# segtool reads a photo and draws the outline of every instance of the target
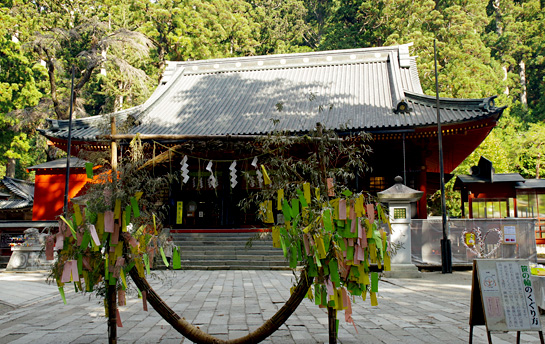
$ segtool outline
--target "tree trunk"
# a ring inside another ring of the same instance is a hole
[[[527,92],[527,86],[526,79],[525,64],[524,60],[521,60],[519,64],[520,69],[519,72],[521,88],[521,92],[520,99],[522,105],[524,109],[528,109]]]
[[[16,178],[15,177],[16,159],[12,158],[8,158],[7,160],[6,169],[6,177],[12,178]]]
[[[299,281],[292,294],[288,300],[281,309],[261,326],[259,328],[245,336],[236,339],[228,340],[219,339],[201,330],[197,327],[191,324],[177,314],[169,307],[164,302],[151,287],[148,283],[145,278],[140,277],[136,268],[132,268],[129,273],[139,290],[147,292],[147,300],[158,313],[181,334],[188,339],[196,343],[215,343],[233,344],[248,343],[257,343],[262,341],[276,331],[291,315],[296,309],[306,295],[313,281],[313,277],[308,277],[306,270],[302,270]]]
[[[494,9],[495,13],[496,27],[496,33],[500,36],[501,36],[503,32],[502,21],[502,15],[500,5],[500,0],[493,0],[492,5]]]

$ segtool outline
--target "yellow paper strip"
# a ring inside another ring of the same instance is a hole
[[[311,196],[310,187],[310,183],[306,182],[303,185],[303,191],[304,197],[308,204],[312,203],[311,202]]]
[[[83,221],[83,219],[80,207],[78,204],[73,204],[74,211],[74,215],[76,220],[76,223],[79,227],[82,223]]]
[[[370,292],[371,300],[371,306],[378,306],[378,302],[376,293],[374,292]]]
[[[277,210],[281,211],[282,209],[282,203],[284,199],[284,191],[283,189],[279,189],[277,192]]]
[[[267,185],[271,184],[271,181],[267,172],[264,165],[261,165],[262,173],[263,171],[264,184]]]
[[[115,203],[114,212],[114,219],[120,219],[121,213],[121,201],[120,199],[116,199]]]

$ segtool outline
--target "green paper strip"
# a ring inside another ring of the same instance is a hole
[[[125,211],[125,224],[129,224],[131,219],[131,206],[129,205],[127,205]]]
[[[138,206],[137,201],[135,197],[130,197],[130,200],[132,208],[133,213],[135,217],[139,217],[140,216],[140,212]],[[128,221],[127,223],[129,223]]]
[[[62,287],[58,287],[59,291],[60,294],[64,304],[66,305],[67,303],[64,291],[64,288]]]
[[[77,257],[77,263],[78,275],[82,275],[83,273],[83,256],[80,254],[78,254]]]
[[[336,327],[335,338],[338,338],[339,326],[339,319],[336,319]]]
[[[302,191],[298,189],[296,191],[297,194],[302,208],[304,208],[308,207],[308,204],[305,198],[303,191]]]
[[[117,278],[113,277],[112,276],[109,280],[109,285],[116,285],[117,281]]]
[[[134,261],[130,261],[132,262],[124,269],[127,274],[135,265],[135,262]]]
[[[315,305],[320,305],[321,303],[321,289],[319,284],[315,284],[314,286],[315,298]]]
[[[317,277],[318,275],[317,271],[317,267],[314,261],[313,257],[307,257],[308,269],[308,273],[309,277]]]
[[[170,267],[169,266],[168,260],[167,260],[164,252],[163,247],[160,247],[160,253],[164,263],[166,267]]]
[[[142,294],[140,290],[137,288],[136,288],[138,293],[138,297],[141,298],[142,298]]]
[[[292,245],[291,247],[290,264],[290,268],[295,269],[297,266],[297,251],[296,247]]]
[[[323,211],[323,221],[325,230],[329,232],[332,232],[332,227],[331,214],[331,210],[329,209],[327,209]]]
[[[338,270],[338,263],[336,259],[331,259],[329,262],[328,267],[329,265],[329,273],[331,281],[334,282],[339,283],[340,281],[340,276]]]
[[[349,260],[353,260],[354,258],[354,246],[348,246],[347,251],[347,255],[346,259]]]
[[[106,252],[104,260],[105,272],[105,280],[108,280],[109,278],[109,254],[107,253]]]
[[[94,174],[93,171],[93,163],[89,162],[88,162],[84,164],[86,165],[85,166],[87,177],[87,178],[92,179]]]
[[[371,292],[378,292],[378,273],[376,272],[371,272]]]
[[[284,216],[284,220],[289,222],[290,220],[291,222],[291,214],[292,212],[288,202],[284,199],[282,203],[282,211]]]
[[[83,236],[82,241],[80,248],[82,249],[86,249],[89,245],[89,244],[91,237],[90,232],[85,232]]]
[[[147,254],[143,254],[143,258],[146,269],[148,275],[150,274],[150,270],[149,257]]]
[[[297,199],[292,199],[291,204],[291,210],[292,218],[295,218],[300,213],[299,200]]]
[[[177,246],[174,248],[173,257],[173,269],[177,270],[180,269],[181,269],[181,254]]]

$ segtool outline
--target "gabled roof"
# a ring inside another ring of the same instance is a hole
[[[239,135],[266,134],[275,128],[272,118],[281,120],[276,128],[294,132],[311,131],[319,121],[327,128],[340,130],[376,132],[404,130],[437,125],[435,98],[423,94],[414,57],[409,55],[409,45],[397,46],[263,56],[232,58],[182,62],[169,62],[159,86],[150,98],[143,105],[114,114],[120,121],[130,118],[137,124],[128,132],[157,135]],[[461,123],[501,115],[503,108],[494,107],[494,97],[479,99],[440,99],[442,124]],[[95,117],[74,121],[72,134],[73,140],[94,141],[101,132],[99,128],[104,119]],[[42,132],[48,137],[66,139],[68,134],[67,121],[50,120],[50,128]]]
[[[458,175],[454,187],[456,189],[461,189],[465,184],[486,183],[512,183],[518,185],[520,185],[526,181],[519,173],[506,173],[496,174],[492,162],[484,157],[481,156],[477,165],[471,168],[472,174],[470,175]]]
[[[19,197],[28,200],[33,200],[34,196],[34,183],[28,181],[16,179],[14,178],[4,177],[2,181],[5,186],[12,192]]]
[[[7,200],[0,200],[0,210],[12,210],[33,207],[34,191],[34,183],[22,180],[6,177],[2,178],[2,184],[14,195],[8,194],[8,196],[13,196]]]

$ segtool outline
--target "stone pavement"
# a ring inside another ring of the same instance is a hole
[[[340,321],[338,343],[467,343],[469,336],[468,324],[471,286],[471,271],[456,271],[445,275],[438,272],[425,272],[422,279],[382,279],[379,284],[379,307],[373,307],[359,298],[353,306],[353,316],[357,329],[344,321],[344,312],[339,312]],[[280,308],[288,297],[293,278],[291,271],[275,271],[218,270],[214,271],[155,271],[148,280],[163,299],[179,314],[202,329],[222,339],[238,338],[257,328]],[[107,328],[102,299],[90,294],[75,293],[66,287],[67,305],[63,304],[56,287],[45,283],[46,273],[0,273],[0,343],[107,343]],[[118,343],[189,343],[156,313],[150,305],[148,313],[142,310],[142,302],[134,294],[127,297],[127,306],[119,307],[123,327],[118,329]],[[264,343],[323,343],[328,341],[327,322],[327,311],[319,308],[306,298],[289,320]],[[493,343],[516,343],[516,332],[493,334]],[[474,329],[474,343],[487,343],[484,325]],[[521,343],[539,343],[537,332],[522,332]]]

